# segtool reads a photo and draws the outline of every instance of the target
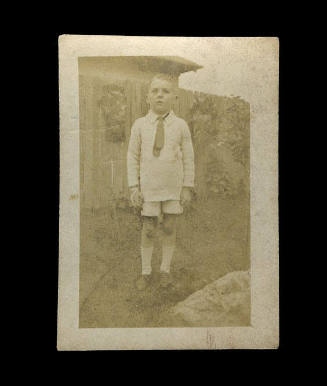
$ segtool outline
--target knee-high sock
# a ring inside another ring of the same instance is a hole
[[[160,269],[161,272],[169,273],[170,271],[170,267],[174,251],[175,247],[175,245],[165,245],[165,243],[162,247],[162,261]]]
[[[144,275],[151,274],[152,270],[151,263],[152,258],[153,246],[149,247],[143,247],[142,245],[141,250],[142,269],[142,274]]]

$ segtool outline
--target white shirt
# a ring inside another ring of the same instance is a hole
[[[153,156],[153,149],[158,121],[157,120],[158,116],[150,110],[147,115],[136,120],[132,127],[127,156],[128,178],[128,185],[131,186],[139,185],[145,201],[153,201],[180,200],[180,194],[183,186],[194,187],[194,154],[190,132],[187,124],[183,119],[179,118],[171,110],[168,116],[164,120],[164,129],[165,137],[164,146],[161,150],[159,157]]]

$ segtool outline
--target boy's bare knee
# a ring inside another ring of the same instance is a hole
[[[173,234],[174,230],[175,229],[171,226],[167,226],[163,225],[163,231],[166,235],[170,235]]]
[[[143,226],[144,231],[147,238],[152,239],[155,235],[156,226],[156,222],[155,218],[149,217],[144,217]]]
[[[162,228],[164,233],[167,235],[171,235],[174,233],[176,226],[176,215],[170,214],[165,214],[165,215]]]

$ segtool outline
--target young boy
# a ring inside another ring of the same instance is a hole
[[[134,206],[142,208],[143,225],[142,229],[141,244],[142,276],[136,282],[137,289],[144,290],[150,282],[152,273],[151,262],[155,235],[158,224],[158,216],[163,216],[162,229],[162,261],[160,269],[160,285],[166,287],[171,283],[170,266],[176,244],[176,217],[183,213],[183,206],[187,206],[191,199],[191,189],[194,185],[194,156],[191,136],[187,123],[182,119],[177,117],[172,110],[173,103],[177,97],[174,79],[168,75],[160,74],[152,78],[147,98],[150,109],[147,115],[135,121],[132,127],[127,156],[128,180],[128,185],[131,191],[131,201]]]

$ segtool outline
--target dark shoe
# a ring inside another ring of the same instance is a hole
[[[161,272],[160,275],[160,286],[164,288],[165,288],[171,285],[172,283],[172,278],[170,274],[169,273]]]
[[[136,282],[136,286],[137,290],[142,291],[146,289],[149,285],[151,280],[151,275],[142,275]]]

